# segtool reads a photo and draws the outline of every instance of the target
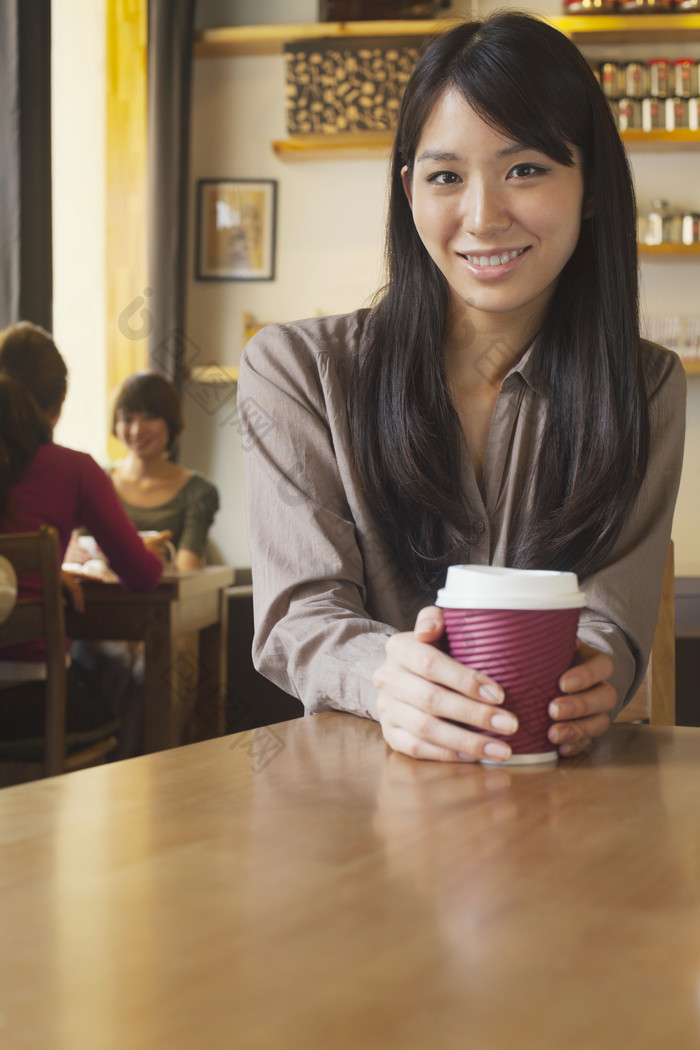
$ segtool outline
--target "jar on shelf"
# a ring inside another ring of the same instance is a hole
[[[620,0],[619,8],[621,12],[626,13],[665,11],[671,10],[673,6],[673,0]]]
[[[645,64],[637,61],[630,61],[624,67],[624,95],[633,98],[642,99],[649,94],[649,70]]]
[[[619,131],[625,131],[641,127],[641,105],[640,100],[634,98],[624,97],[619,100],[618,105],[618,112],[617,123]]]
[[[666,123],[665,104],[665,100],[657,97],[647,97],[642,100],[642,129],[645,131],[653,131],[659,129],[665,129]]]
[[[616,100],[622,97],[625,93],[625,74],[623,66],[615,62],[608,61],[600,64],[600,82],[604,93],[609,99]]]
[[[700,243],[700,214],[688,212],[682,216],[681,225],[681,240],[683,244],[689,244]]]
[[[665,239],[671,243],[681,243],[682,239],[682,214],[671,214],[668,218],[665,233]]]
[[[680,97],[689,98],[698,94],[698,64],[695,59],[687,58],[680,58],[675,61],[675,95]]]
[[[671,92],[672,63],[667,58],[655,58],[650,60],[648,64],[649,68],[650,83],[649,92],[651,96],[662,98],[666,98]]]
[[[687,128],[689,123],[689,110],[688,99],[676,96],[665,99],[665,126],[667,131],[672,131],[680,129]]]
[[[617,0],[564,0],[563,9],[565,14],[602,14],[614,12],[617,8]]]
[[[663,243],[667,238],[668,222],[670,217],[669,214],[668,202],[664,200],[657,200],[652,201],[651,210],[646,216],[644,238],[644,243],[648,245],[657,245]]]
[[[690,130],[695,131],[700,130],[700,97],[695,96],[687,100],[688,106],[688,126]]]

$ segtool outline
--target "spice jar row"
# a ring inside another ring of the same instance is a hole
[[[602,88],[607,97],[612,100],[627,98],[643,99],[647,97],[666,98],[674,96],[690,98],[699,94],[699,65],[695,58],[666,59],[662,57],[651,59],[647,62],[631,61],[624,63],[607,61],[600,64],[597,73]]]
[[[690,211],[683,212],[671,209],[667,200],[653,200],[651,206],[651,211],[638,215],[637,231],[638,243],[652,246],[664,243],[689,244],[700,243],[700,214]]]
[[[639,99],[629,97],[618,100],[609,100],[619,131],[635,129],[646,131],[662,130],[673,131],[680,129],[700,130],[700,96],[689,98],[676,97],[663,99],[655,97]]]
[[[675,12],[684,13],[700,9],[700,0],[564,0],[563,7],[564,14],[636,14],[644,12],[657,12],[666,14]]]

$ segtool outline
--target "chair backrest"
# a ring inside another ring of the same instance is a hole
[[[42,526],[37,533],[0,534],[0,552],[13,566],[18,578],[29,573],[38,573],[41,584],[40,596],[29,598],[19,598],[9,616],[0,625],[0,648],[41,638],[46,640],[46,712],[43,767],[46,777],[61,773],[65,770],[66,645],[60,571],[60,552],[57,530],[49,526]]]
[[[617,721],[626,722],[637,720],[647,720],[654,725],[676,725],[675,622],[674,547],[671,543],[663,578],[658,618],[647,671],[638,692],[620,714]]]

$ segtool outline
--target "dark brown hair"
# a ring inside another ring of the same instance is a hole
[[[112,432],[116,437],[116,425],[121,414],[146,413],[164,420],[168,428],[169,435],[168,452],[172,450],[184,427],[181,400],[175,385],[161,374],[154,371],[141,371],[127,378],[119,389],[114,402],[112,418]]]
[[[11,488],[19,481],[41,445],[50,443],[52,434],[50,423],[38,406],[35,398],[23,383],[0,372],[0,513],[8,515],[11,511]]]
[[[0,332],[0,371],[22,383],[30,390],[41,410],[46,413],[60,407],[67,390],[67,367],[50,334],[39,326],[25,321],[11,325]]]

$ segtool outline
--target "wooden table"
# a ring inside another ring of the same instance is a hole
[[[66,633],[71,639],[144,641],[145,659],[145,704],[144,749],[149,752],[176,746],[180,741],[184,709],[197,691],[193,731],[199,740],[225,732],[226,655],[227,635],[227,588],[233,581],[235,569],[225,566],[211,566],[191,572],[165,573],[156,589],[144,595],[131,592],[119,585],[86,579],[81,580],[87,608],[83,615],[66,609]],[[199,634],[199,660],[195,660],[190,652],[177,649],[177,639],[194,631]]]
[[[329,713],[0,791],[0,1043],[4,1050],[232,1050],[665,1050],[695,1050],[700,1044],[700,729],[616,725],[591,755],[527,770],[423,763],[387,752],[376,724],[348,715]]]

